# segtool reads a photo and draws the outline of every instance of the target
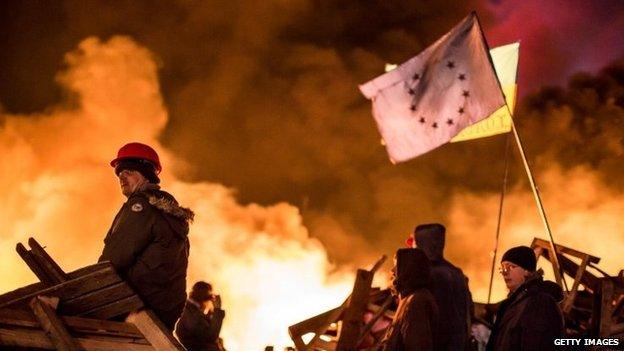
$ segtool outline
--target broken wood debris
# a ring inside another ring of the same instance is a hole
[[[183,347],[164,326],[160,320],[147,308],[126,282],[119,277],[109,262],[104,262],[81,268],[66,274],[37,241],[30,237],[28,242],[30,251],[21,243],[16,246],[16,251],[37,277],[41,281],[0,295],[0,350],[13,350],[17,348],[24,350],[59,350],[116,351],[120,350],[141,351],[155,350],[184,351]]]

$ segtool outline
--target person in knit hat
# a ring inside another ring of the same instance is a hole
[[[502,256],[500,270],[510,294],[500,305],[486,350],[491,351],[546,351],[555,350],[554,339],[562,337],[564,329],[564,318],[557,301],[561,298],[561,288],[551,282],[545,282],[542,277],[543,270],[536,270],[537,259],[534,252],[531,248],[524,246],[519,246],[510,249]],[[552,288],[557,286],[558,290]]]

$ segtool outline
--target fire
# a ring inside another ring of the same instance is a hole
[[[262,349],[266,344],[281,347],[292,344],[287,333],[287,326],[340,304],[349,293],[353,283],[353,271],[336,268],[329,263],[326,251],[318,240],[310,238],[297,208],[285,203],[264,207],[253,204],[244,206],[237,203],[232,191],[218,184],[206,183],[187,184],[177,179],[173,171],[176,162],[158,142],[157,137],[167,123],[167,115],[159,90],[156,64],[150,52],[124,37],[116,37],[104,43],[94,38],[85,39],[77,50],[65,56],[69,68],[58,76],[59,83],[78,99],[77,105],[57,106],[38,116],[2,116],[4,123],[0,128],[0,171],[3,175],[0,197],[4,209],[0,212],[0,225],[3,229],[0,239],[0,291],[8,291],[36,280],[14,250],[14,245],[33,235],[66,271],[96,262],[103,245],[102,240],[115,213],[124,200],[108,162],[119,146],[129,141],[141,141],[154,146],[160,153],[165,169],[162,178],[164,188],[174,194],[183,205],[192,208],[197,214],[190,233],[191,253],[188,279],[189,285],[198,280],[209,280],[222,297],[227,314],[221,334],[229,350]]]
[[[265,206],[237,203],[233,190],[216,183],[187,183],[175,177],[186,169],[157,140],[166,125],[168,117],[158,85],[156,62],[149,51],[125,37],[114,37],[105,43],[93,38],[83,40],[78,49],[66,55],[67,69],[58,75],[58,81],[67,91],[69,100],[38,115],[23,116],[0,114],[0,174],[4,175],[0,188],[0,277],[0,291],[8,291],[36,280],[14,251],[14,245],[33,235],[66,271],[95,263],[103,245],[102,240],[114,215],[124,200],[108,163],[119,147],[129,141],[140,141],[154,146],[159,152],[165,168],[162,178],[164,189],[174,194],[182,205],[192,208],[197,214],[191,230],[191,252],[188,282],[207,279],[222,296],[226,315],[222,335],[229,350],[257,350],[271,344],[278,348],[291,344],[287,334],[287,326],[340,305],[352,288],[354,276],[352,267],[336,267],[329,262],[327,251],[319,240],[310,237],[298,208],[286,203]],[[613,274],[622,266],[618,254],[624,247],[624,202],[588,168],[564,170],[551,166],[549,173],[536,175],[557,242],[602,257],[601,267]],[[446,255],[470,277],[473,296],[478,302],[486,299],[496,218],[498,194],[459,193],[453,196],[449,214]],[[545,237],[530,192],[517,186],[506,197],[499,256],[509,247],[529,243],[533,236]],[[330,219],[317,216],[317,224],[335,247],[348,248],[349,257],[361,256],[366,241],[343,231]],[[378,200],[404,196],[406,182],[393,183],[391,178]],[[501,279],[496,274],[492,301],[499,301],[506,293]],[[397,234],[396,247],[403,246],[404,235]],[[475,237],[476,230],[482,235],[489,233],[487,238]],[[378,282],[384,281],[383,274],[377,274]],[[395,211],[389,207],[379,206],[382,210]],[[419,185],[411,184],[417,194]]]
[[[585,167],[579,167],[568,170],[553,166],[538,179],[550,226],[556,243],[582,251],[602,258],[599,267],[614,276],[623,268],[620,253],[624,247],[624,220],[621,215],[624,210],[624,199],[610,189],[600,179],[597,173]],[[485,253],[492,252],[496,225],[499,195],[458,194],[454,197],[451,218],[451,237],[447,242],[449,254],[458,258],[456,261],[471,279],[471,290],[476,301],[487,301],[487,296],[492,256]],[[531,192],[524,188],[517,186],[506,195],[497,261],[499,265],[502,254],[509,248],[520,245],[530,245],[532,238],[537,237],[548,240]],[[493,303],[505,297],[507,292],[500,275],[495,271],[492,299]],[[554,280],[550,263],[540,258],[537,265],[544,269],[547,279]],[[475,237],[474,228],[479,228],[479,235],[490,234],[487,238],[478,241]]]

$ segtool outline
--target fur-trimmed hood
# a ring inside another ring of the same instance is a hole
[[[152,194],[148,194],[148,200],[150,204],[166,213],[178,218],[183,219],[190,223],[194,221],[194,212],[188,208],[180,206],[174,198],[170,194],[161,191],[161,192],[170,196],[170,197],[165,196],[161,197]]]
[[[180,206],[176,199],[169,193],[160,189],[158,185],[150,183],[144,189],[140,191],[140,194],[144,196],[152,206],[162,211],[166,214],[170,215],[187,223],[192,223],[194,219],[194,212],[188,208]]]

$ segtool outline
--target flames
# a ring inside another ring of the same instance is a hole
[[[571,247],[590,254],[601,257],[599,267],[614,276],[623,266],[620,253],[624,243],[624,220],[621,215],[624,210],[624,199],[600,180],[599,175],[586,167],[578,167],[568,170],[564,170],[557,166],[552,166],[541,178],[542,199],[553,235],[556,243]],[[447,239],[447,252],[464,270],[471,279],[471,290],[476,301],[487,301],[487,296],[492,256],[487,254],[492,252],[496,226],[499,195],[479,195],[465,193],[454,196],[451,214],[451,237]],[[509,248],[520,245],[530,245],[533,236],[548,240],[531,192],[520,186],[515,186],[506,196],[497,261],[498,265],[503,253]],[[493,303],[505,297],[507,292],[502,279],[495,271],[492,299]],[[539,259],[538,266],[544,269],[547,279],[554,280],[551,265],[547,260]],[[479,234],[474,234],[475,227]],[[490,236],[480,237],[486,234]]]
[[[340,304],[348,294],[353,284],[352,272],[332,266],[321,243],[309,237],[298,209],[285,203],[264,207],[252,204],[244,206],[237,203],[231,190],[214,183],[185,183],[177,179],[172,170],[177,163],[158,142],[157,137],[167,123],[167,114],[159,92],[156,63],[150,52],[124,37],[115,37],[105,43],[91,37],[82,42],[77,50],[66,55],[67,69],[58,76],[59,83],[68,90],[68,101],[38,116],[3,115],[4,124],[0,128],[0,167],[3,177],[0,194],[3,209],[0,213],[0,274],[3,278],[0,291],[8,291],[36,280],[14,251],[14,245],[34,235],[66,271],[96,262],[103,245],[102,240],[114,215],[124,200],[108,162],[120,146],[129,141],[140,141],[152,145],[159,151],[165,168],[162,178],[164,188],[173,193],[183,205],[191,208],[198,214],[190,232],[191,250],[188,285],[197,280],[208,280],[222,296],[227,314],[222,333],[227,347],[232,350],[262,349],[266,345],[285,346],[291,344],[287,332],[287,326]]]
[[[194,209],[197,218],[190,232],[191,250],[188,283],[207,279],[222,296],[226,314],[222,335],[229,350],[258,350],[269,344],[279,348],[290,344],[286,326],[338,306],[351,291],[354,267],[333,266],[328,259],[328,249],[345,251],[336,254],[361,261],[367,246],[365,239],[350,234],[331,220],[317,216],[315,225],[324,228],[323,241],[335,244],[333,248],[326,248],[309,234],[298,208],[286,203],[265,206],[237,203],[233,190],[216,183],[187,183],[178,178],[188,166],[176,159],[157,141],[168,120],[157,79],[157,61],[150,52],[127,37],[114,37],[105,43],[93,38],[85,39],[77,49],[66,56],[67,68],[56,78],[67,92],[65,101],[41,114],[25,116],[0,114],[0,171],[4,178],[0,186],[0,277],[0,291],[8,291],[36,280],[14,251],[14,245],[33,235],[67,271],[96,262],[103,245],[102,240],[114,215],[124,200],[108,163],[120,146],[129,141],[140,141],[154,146],[159,152],[165,169],[162,175],[163,187],[175,195],[181,204]],[[623,219],[624,201],[616,195],[588,168],[562,169],[550,166],[550,171],[538,177],[553,231],[558,242],[604,258],[600,266],[613,274],[622,266],[617,254],[624,246]],[[475,300],[486,300],[492,249],[499,195],[462,192],[454,194],[449,209],[447,256],[471,278],[471,286]],[[514,187],[507,196],[500,253],[512,246],[530,243],[531,236],[545,237],[530,193],[526,188]],[[380,199],[405,197],[404,187],[393,185],[380,192]],[[502,280],[495,275],[494,302],[506,295]],[[408,229],[396,235],[396,247],[401,246]],[[394,238],[380,238],[382,247]],[[383,210],[395,212],[394,208],[379,206]],[[380,283],[384,280],[383,274],[378,274]]]

